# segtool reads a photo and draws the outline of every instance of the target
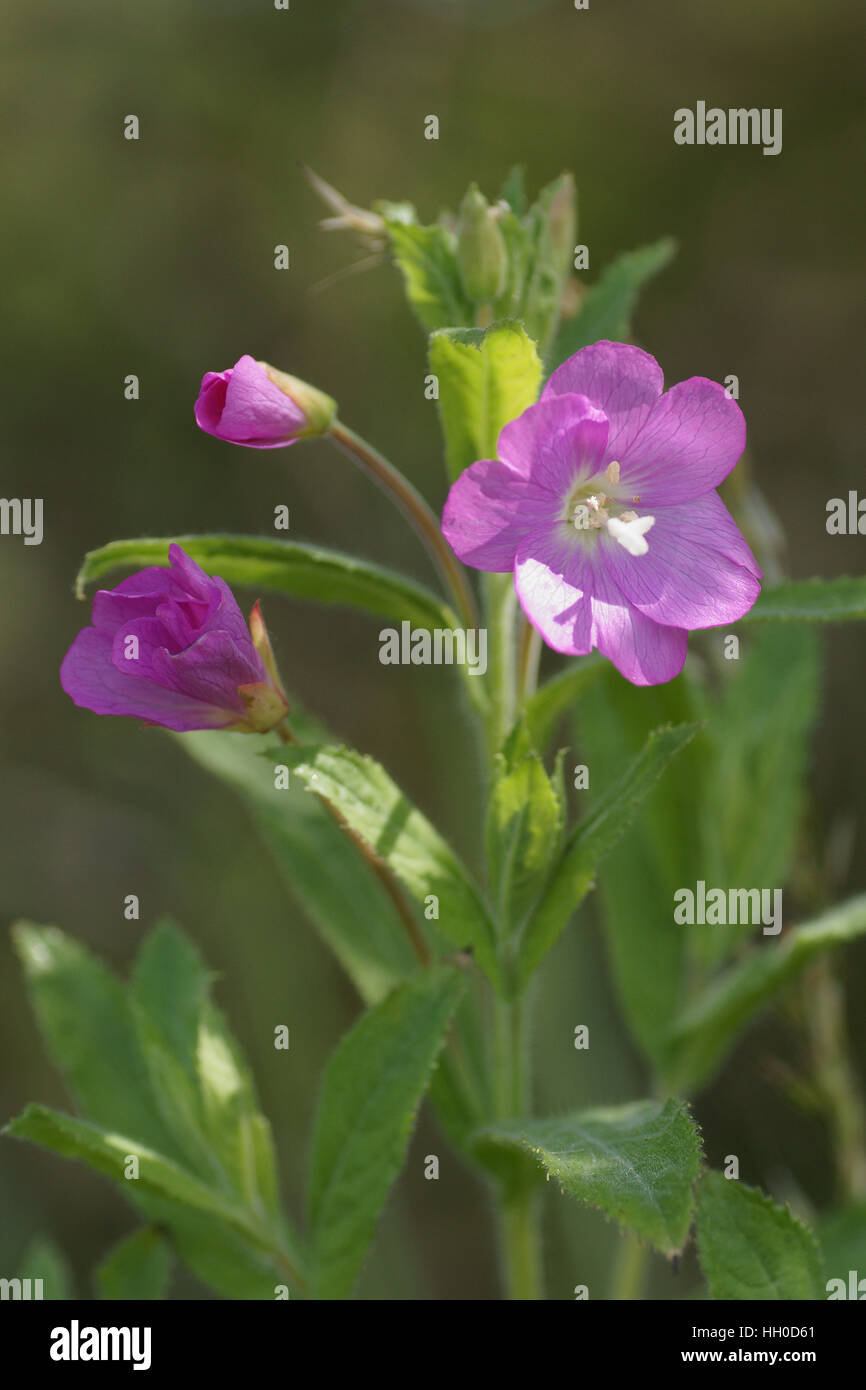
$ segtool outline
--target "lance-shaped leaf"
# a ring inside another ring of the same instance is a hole
[[[380,882],[357,851],[314,797],[308,796],[300,779],[275,777],[275,769],[289,764],[281,751],[268,758],[256,755],[272,749],[273,737],[205,731],[182,735],[177,742],[184,751],[240,794],[273,855],[287,888],[300,902],[349,975],[366,1004],[377,1003],[394,985],[414,971],[416,963]]]
[[[586,291],[578,314],[561,325],[550,356],[549,367],[551,371],[581,348],[603,339],[623,342],[631,336],[632,318],[640,291],[646,282],[669,264],[676,251],[676,243],[669,237],[620,256],[605,268],[596,284]]]
[[[101,1298],[108,1300],[141,1300],[150,1301],[162,1299],[165,1295],[171,1273],[172,1261],[171,1251],[160,1232],[151,1227],[142,1227],[117,1245],[103,1261],[97,1270],[96,1280]]]
[[[680,751],[645,799],[633,821],[599,873],[599,908],[618,993],[630,1028],[645,1052],[658,1063],[672,1020],[681,1005],[686,983],[687,935],[673,920],[674,891],[701,878],[702,857],[695,794],[707,776],[706,734],[702,730]],[[705,718],[705,705],[688,669],[674,680],[658,687],[634,688],[608,665],[607,672],[584,694],[575,727],[580,759],[590,769],[590,790],[612,786],[626,757],[640,757],[651,729],[665,723],[693,723]]]
[[[477,889],[462,863],[426,817],[409,802],[382,767],[369,757],[345,748],[312,745],[283,747],[274,756],[289,765],[304,784],[334,806],[352,830],[385,862],[422,907],[431,896],[438,902],[437,928],[456,946],[473,950],[480,965],[495,983],[499,977],[493,924]]]
[[[474,312],[463,291],[456,262],[456,244],[454,234],[442,225],[421,226],[388,216],[386,226],[394,258],[403,275],[407,297],[422,325],[429,331],[451,326],[462,326],[472,322]]]
[[[617,783],[601,797],[594,809],[572,832],[551,872],[546,888],[524,931],[519,945],[517,967],[519,980],[526,980],[557,939],[569,918],[593,885],[598,865],[623,834],[638,809],[671,761],[689,741],[695,732],[695,725],[678,725],[651,732],[643,749]]]
[[[324,1300],[349,1296],[368,1249],[381,1208],[403,1162],[415,1116],[464,985],[460,972],[452,966],[437,966],[401,986],[360,1020],[337,1048],[326,1069],[312,1138],[308,1200],[311,1240],[310,1282],[313,1295]]]
[[[645,1101],[609,1108],[589,1110],[558,1118],[507,1122],[481,1130],[476,1141],[482,1151],[492,1145],[531,1152],[548,1175],[557,1179],[566,1194],[596,1207],[666,1255],[678,1254],[687,1241],[694,1208],[693,1189],[701,1168],[700,1136],[685,1103],[671,1099],[665,1102]]]
[[[745,622],[780,621],[821,621],[832,622],[866,619],[866,576],[859,576],[787,582],[762,591],[753,607],[740,621]]]
[[[454,479],[473,462],[484,459],[495,459],[498,437],[502,428],[536,400],[541,377],[541,365],[535,345],[519,322],[506,320],[494,324],[486,330],[454,329],[434,333],[430,341],[430,366],[439,383],[439,411],[445,442],[449,476]]]
[[[135,1135],[138,1141],[150,1144],[171,1158],[182,1159],[183,1153],[165,1120],[158,1101],[152,1090],[148,1066],[122,984],[102,962],[58,928],[22,923],[13,928],[13,940],[25,972],[29,993],[47,1049],[63,1073],[78,1105],[95,1123]]]
[[[706,1081],[716,1070],[744,1027],[819,955],[866,934],[866,895],[860,895],[829,910],[815,921],[787,931],[778,944],[766,941],[756,945],[746,957],[723,972],[680,1017],[670,1033],[666,1075],[680,1087],[690,1090]]]
[[[487,827],[488,862],[492,897],[502,929],[507,934],[520,923],[540,890],[559,845],[563,821],[563,811],[558,794],[539,756],[533,752],[514,755],[507,751],[497,757],[497,773],[490,794]]]
[[[823,1297],[820,1253],[812,1233],[787,1209],[778,1205],[762,1192],[710,1170],[700,1182],[697,1205],[697,1241],[699,1258],[712,1298],[720,1300],[813,1300]]]
[[[798,625],[755,629],[743,641],[740,659],[734,662],[706,730],[714,765],[702,790],[705,851],[703,879],[711,883],[766,886],[788,882],[803,811],[809,733],[816,714],[819,678],[816,634],[807,627]]]
[[[257,1245],[267,1248],[273,1243],[266,1229],[256,1224],[243,1208],[202,1182],[192,1173],[131,1137],[77,1119],[44,1106],[32,1104],[5,1126],[5,1132],[16,1138],[29,1140],[65,1157],[81,1160],[97,1171],[115,1180],[123,1187],[129,1184],[132,1193],[140,1192],[171,1200],[221,1220]],[[131,1175],[136,1171],[130,1159],[137,1160],[137,1177]]]
[[[274,592],[298,598],[353,607],[375,615],[408,621],[425,630],[460,626],[452,611],[432,593],[404,576],[359,559],[319,547],[268,538],[225,535],[204,535],[115,541],[86,555],[77,579],[77,595],[83,598],[86,585],[120,569],[168,564],[168,547],[174,540],[209,574],[219,576],[229,585],[253,588],[259,593]]]

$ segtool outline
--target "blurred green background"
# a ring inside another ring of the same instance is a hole
[[[636,328],[671,380],[736,373],[760,485],[788,531],[787,567],[794,577],[863,572],[863,538],[826,536],[825,502],[863,481],[861,187],[854,174],[863,140],[861,18],[849,0],[618,1],[575,12],[570,0],[293,0],[285,13],[266,0],[89,0],[86,11],[51,0],[35,7],[12,0],[1,19],[6,363],[2,379],[3,495],[45,498],[45,543],[0,537],[2,651],[0,914],[59,924],[124,970],[148,924],[167,911],[183,922],[221,978],[217,995],[250,1056],[277,1138],[288,1205],[296,1212],[312,1106],[325,1060],[359,1003],[281,882],[240,807],[161,732],[75,710],[57,684],[60,657],[88,614],[70,588],[82,553],[114,537],[221,530],[271,534],[274,505],[291,506],[291,536],[353,550],[431,581],[425,559],[395,511],[326,443],[261,454],[225,446],[195,430],[191,409],[201,376],[250,351],[336,395],[345,421],[377,442],[439,507],[446,491],[434,407],[424,399],[425,344],[387,262],[317,290],[315,286],[362,254],[349,237],[319,231],[321,209],[298,167],[306,162],[356,202],[409,198],[429,221],[474,179],[493,197],[512,163],[524,162],[531,191],[568,167],[579,180],[581,241],[590,247],[590,280],[614,254],[671,232],[681,244],[678,259],[645,293]],[[264,606],[287,684],[348,741],[373,753],[470,858],[477,856],[481,774],[448,670],[380,667],[375,620],[270,598]],[[484,1299],[498,1294],[486,1191],[456,1159],[443,1160],[439,1183],[423,1181],[423,1156],[447,1145],[425,1115],[362,1281],[361,1297]],[[618,1014],[591,910],[546,963],[532,1041],[543,1109],[638,1097],[647,1081]],[[765,1077],[762,1058],[790,1053],[793,1041],[779,1022],[758,1025],[696,1107],[710,1161],[738,1152],[744,1180],[829,1201],[831,1177],[823,1126],[796,1113]],[[135,1219],[106,1182],[50,1156],[5,1140],[0,1147],[0,1271],[11,1275],[30,1236],[51,1233],[73,1264],[83,1296],[94,1264]],[[859,827],[847,889],[862,888],[866,637],[859,625],[829,633],[820,730],[811,761],[820,825]],[[30,1099],[68,1104],[39,1042],[4,925],[0,946],[3,1117]],[[567,1298],[578,1281],[602,1292],[617,1234],[596,1213],[576,1209],[551,1189],[548,1199],[549,1296]],[[673,110],[696,103],[784,108],[784,151],[772,159],[756,148],[680,148],[673,143]],[[686,1297],[697,1285],[691,1257],[676,1275],[654,1259],[651,1290],[656,1297]],[[861,947],[846,956],[851,1001],[863,997],[866,957]],[[274,1023],[291,1026],[292,1052],[273,1052]],[[140,895],[142,922],[124,922],[121,901]],[[591,1051],[573,1051],[575,1024],[590,1024]],[[275,244],[290,246],[291,270],[273,269]],[[141,140],[123,140],[123,118],[139,115]],[[140,376],[141,400],[123,400],[126,374]],[[176,1297],[203,1296],[191,1277],[178,1276]],[[428,113],[440,117],[439,142],[422,138]],[[856,1044],[863,1057],[863,1011],[851,1009]]]

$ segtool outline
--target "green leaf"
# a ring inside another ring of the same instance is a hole
[[[616,985],[629,1026],[640,1045],[658,1067],[663,1056],[672,1019],[681,1005],[687,977],[687,933],[673,921],[674,891],[701,878],[702,852],[696,792],[707,776],[706,734],[698,733],[679,754],[653,789],[599,874],[599,908]],[[612,786],[626,757],[640,756],[650,731],[661,723],[695,723],[707,713],[699,691],[688,670],[663,686],[634,688],[608,665],[606,673],[584,694],[576,727],[580,761],[590,768],[590,789]]]
[[[422,325],[429,331],[452,326],[461,326],[473,322],[473,309],[464,295],[457,266],[455,238],[451,232],[439,223],[429,226],[408,225],[400,220],[387,219],[386,224],[393,255],[403,275],[407,297]]]
[[[620,256],[605,268],[597,283],[587,290],[578,315],[561,325],[550,359],[550,370],[554,369],[581,348],[601,340],[625,341],[631,336],[631,322],[639,293],[646,282],[669,264],[676,251],[676,242],[669,237]]]
[[[547,1174],[556,1178],[566,1194],[596,1207],[666,1255],[678,1254],[687,1241],[693,1214],[693,1189],[701,1167],[699,1134],[684,1103],[671,1099],[664,1103],[653,1101],[637,1102],[617,1107],[590,1110],[559,1118],[507,1122],[480,1131],[477,1141],[483,1150],[489,1145],[520,1148],[533,1154]]]
[[[822,1215],[818,1229],[819,1242],[824,1256],[824,1272],[827,1276],[825,1286],[831,1279],[842,1280],[848,1296],[850,1271],[856,1271],[857,1281],[866,1277],[866,1200],[839,1204]],[[840,1293],[838,1288],[832,1292]]]
[[[170,1229],[170,1245],[176,1256],[185,1263],[204,1284],[226,1298],[234,1300],[273,1300],[277,1286],[295,1285],[283,1266],[279,1254],[259,1249],[234,1230],[211,1216],[156,1197],[141,1195],[134,1204],[146,1219]]]
[[[659,729],[650,734],[643,749],[618,782],[602,796],[591,813],[572,831],[553,869],[541,899],[528,923],[519,946],[518,977],[526,981],[558,937],[569,918],[593,885],[598,865],[621,837],[639,808],[671,761],[687,744],[695,732],[695,725],[679,725]]]
[[[788,582],[763,590],[752,608],[740,621],[745,622],[778,621],[848,621],[866,618],[866,576],[858,576]]]
[[[502,428],[536,400],[541,377],[541,365],[535,345],[521,325],[515,321],[504,320],[485,330],[470,329],[441,331],[433,334],[430,341],[430,366],[439,383],[439,410],[445,441],[449,475],[453,480],[474,461],[496,458],[498,436]]]
[[[308,796],[303,786],[291,776],[286,790],[275,787],[274,765],[287,764],[281,753],[266,757],[256,755],[272,751],[272,737],[205,731],[180,735],[178,742],[185,752],[239,793],[262,833],[289,890],[296,896],[347,972],[366,1003],[375,1003],[417,967],[414,957],[382,887],[361,856],[314,797]]]
[[[311,1235],[311,1291],[319,1299],[345,1298],[351,1292],[374,1232],[376,1220],[402,1164],[416,1113],[465,982],[454,967],[442,966],[431,969],[396,990],[360,1020],[338,1046],[326,1069],[312,1138],[308,1200]]]
[[[246,586],[261,592],[275,592],[319,602],[341,604],[380,616],[407,621],[426,630],[459,626],[453,612],[432,593],[403,576],[367,562],[326,549],[274,539],[226,535],[203,535],[115,541],[86,555],[76,582],[77,595],[83,598],[86,585],[121,568],[139,568],[151,565],[168,565],[168,547],[174,541],[209,574],[218,576],[231,586]]]
[[[787,1209],[779,1206],[763,1193],[711,1170],[703,1177],[698,1192],[697,1245],[701,1265],[708,1283],[711,1297],[718,1300],[813,1300],[823,1297],[820,1254],[812,1233]]]
[[[14,945],[22,962],[32,1002],[46,1046],[65,1077],[78,1105],[95,1123],[134,1135],[137,1141],[151,1144],[169,1156],[180,1160],[182,1152],[166,1124],[151,1089],[148,1068],[122,985],[111,972],[83,947],[56,928],[20,923],[13,930]]]
[[[342,747],[314,746],[287,746],[274,755],[291,767],[307,787],[321,795],[337,809],[354,832],[387,864],[421,906],[432,894],[438,901],[437,928],[458,947],[474,949],[478,962],[495,982],[498,978],[494,928],[479,893],[465,868],[435,828],[407,799],[375,760]]]
[[[759,944],[743,959],[723,972],[678,1019],[669,1036],[669,1053],[666,1072],[680,1086],[691,1089],[705,1082],[717,1068],[743,1028],[818,956],[866,934],[866,895],[861,895],[833,908],[814,921],[786,932],[778,944]]]
[[[515,165],[510,170],[506,178],[499,195],[499,200],[508,204],[517,217],[523,217],[527,207],[527,198],[525,186],[525,171],[523,165]]]
[[[531,746],[543,753],[558,720],[573,707],[584,691],[606,672],[608,664],[600,655],[590,655],[570,664],[563,670],[547,681],[532,695],[523,707],[523,717]]]
[[[73,1283],[72,1272],[64,1254],[51,1240],[37,1237],[30,1244],[21,1258],[17,1278],[31,1280],[31,1288],[35,1280],[42,1280],[42,1296],[44,1300],[61,1301],[73,1298]]]
[[[704,879],[710,884],[779,886],[787,882],[803,814],[809,733],[817,711],[819,676],[818,652],[813,630],[796,625],[758,629],[745,640],[739,660],[730,664],[730,673],[706,730],[714,762],[703,788]]]
[[[100,1297],[109,1300],[158,1300],[164,1299],[171,1272],[172,1260],[171,1253],[161,1234],[151,1227],[142,1227],[117,1245],[99,1266],[96,1276]]]
[[[65,1157],[82,1160],[97,1171],[117,1181],[122,1189],[129,1187],[133,1196],[139,1192],[169,1199],[223,1221],[255,1244],[267,1248],[271,1242],[267,1231],[257,1225],[243,1209],[203,1183],[194,1175],[163,1155],[148,1148],[129,1136],[79,1120],[44,1106],[32,1104],[5,1126],[5,1132],[16,1138],[29,1140]],[[126,1159],[138,1157],[138,1179],[124,1178]]]
[[[528,753],[515,758],[500,754],[497,759],[497,771],[489,802],[487,828],[488,863],[493,897],[502,930],[507,934],[521,922],[540,890],[559,845],[563,821],[563,813],[556,791],[537,753]]]

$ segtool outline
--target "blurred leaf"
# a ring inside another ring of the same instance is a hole
[[[558,720],[573,706],[586,689],[604,674],[609,664],[599,655],[590,655],[572,663],[542,685],[523,706],[523,717],[531,746],[543,752]]]
[[[527,207],[527,198],[525,184],[525,171],[523,165],[515,165],[510,169],[499,195],[499,200],[507,203],[518,218],[523,216]]]
[[[540,890],[559,845],[564,817],[557,794],[537,753],[527,753],[521,756],[498,755],[496,773],[489,800],[487,827],[487,849],[491,889],[502,931],[507,934],[520,923]]]
[[[236,1192],[251,1209],[275,1216],[278,1209],[276,1163],[268,1123],[259,1110],[252,1076],[222,1017],[209,999],[209,975],[197,951],[178,926],[163,922],[144,939],[134,970],[130,990],[157,1094],[161,1097],[167,1121],[203,1176]]]
[[[86,555],[75,585],[78,596],[83,598],[86,585],[122,567],[135,569],[152,565],[168,566],[168,546],[174,541],[209,574],[220,576],[228,585],[251,587],[261,592],[276,592],[320,602],[341,604],[380,616],[405,620],[426,630],[459,626],[454,615],[435,595],[409,579],[365,561],[317,547],[268,538],[217,535],[115,541]]]
[[[553,337],[557,330],[565,281],[572,267],[576,234],[576,191],[572,174],[564,173],[544,188],[524,219],[529,239],[529,272],[524,291],[521,313],[528,335],[537,343],[540,358],[546,358]]]
[[[754,606],[739,622],[767,621],[846,621],[866,618],[866,576],[793,581],[762,590]]]
[[[532,248],[529,233],[525,225],[513,211],[505,211],[500,214],[498,224],[506,249],[506,270],[504,287],[492,306],[492,316],[494,320],[520,319],[527,277],[530,267]]]
[[[283,1265],[279,1253],[256,1248],[233,1229],[209,1215],[155,1197],[140,1195],[134,1204],[146,1219],[170,1227],[170,1245],[176,1256],[186,1264],[203,1283],[229,1300],[273,1300],[277,1286],[290,1285],[295,1293],[294,1282]]]
[[[803,811],[809,732],[816,716],[819,670],[815,634],[805,626],[759,628],[737,661],[730,662],[730,674],[706,728],[716,761],[703,789],[706,864],[702,878],[712,883],[769,887],[787,882]]]
[[[841,1279],[845,1282],[847,1291],[850,1270],[856,1271],[858,1280],[866,1277],[866,1201],[839,1204],[822,1216],[818,1229],[819,1242],[824,1256],[824,1272],[827,1279]]]
[[[29,993],[47,1049],[65,1077],[80,1109],[97,1124],[126,1132],[177,1160],[183,1155],[165,1123],[151,1089],[146,1059],[142,1052],[123,986],[100,961],[57,928],[21,923],[13,928],[13,940],[26,975]]]
[[[422,906],[431,894],[438,899],[437,928],[459,948],[473,949],[480,965],[495,982],[498,978],[494,928],[482,900],[465,867],[430,822],[410,803],[381,766],[372,759],[346,748],[314,746],[286,746],[278,754],[307,786],[335,806],[352,830],[383,860]]]
[[[107,1300],[159,1300],[165,1297],[171,1271],[172,1260],[170,1251],[160,1233],[151,1227],[142,1227],[117,1245],[97,1269],[96,1276],[100,1297]]]
[[[209,977],[196,952],[177,927],[166,923],[144,940],[128,995],[108,971],[56,928],[18,927],[15,938],[34,988],[34,1001],[50,1045],[61,1055],[76,1094],[94,1124],[33,1105],[8,1126],[8,1132],[83,1161],[115,1179],[124,1195],[150,1222],[168,1229],[176,1251],[204,1278],[231,1297],[272,1297],[275,1282],[293,1277],[300,1263],[296,1245],[278,1204],[275,1162],[267,1120],[257,1111],[252,1081],[241,1055],[208,997]],[[66,1023],[68,1008],[82,1009],[79,1025],[86,1047]],[[139,1179],[124,1179],[124,1156],[139,1156]],[[137,1124],[137,1130],[125,1129],[127,1119]]]
[[[650,734],[642,751],[616,783],[597,802],[594,809],[573,830],[552,870],[545,890],[525,929],[519,948],[518,975],[521,980],[526,981],[554,943],[568,920],[593,885],[598,865],[622,836],[639,808],[671,761],[689,741],[695,732],[695,725],[680,725],[658,729]]]
[[[430,340],[430,368],[439,380],[439,410],[445,441],[449,475],[453,480],[474,461],[496,458],[498,436],[502,428],[536,400],[540,382],[541,366],[535,345],[518,322],[504,320],[485,330],[475,329],[441,331],[433,334]]]
[[[19,1279],[42,1280],[42,1300],[61,1301],[73,1298],[74,1284],[70,1267],[64,1254],[54,1242],[46,1238],[38,1237],[32,1241],[23,1254],[17,1273]]]
[[[322,1300],[349,1296],[372,1239],[378,1214],[403,1163],[413,1122],[465,982],[456,968],[434,967],[398,988],[359,1021],[337,1047],[325,1072],[311,1147],[308,1205],[311,1233],[311,1291]]]
[[[415,971],[417,964],[384,891],[360,854],[313,797],[290,777],[288,789],[275,788],[274,765],[287,764],[280,751],[267,758],[256,753],[272,752],[273,737],[203,731],[179,736],[178,744],[199,763],[239,792],[274,856],[288,889],[295,894],[368,1005],[377,1002],[399,981]]]
[[[675,241],[668,237],[634,251],[623,254],[606,267],[596,284],[587,289],[577,316],[562,323],[550,359],[551,371],[580,349],[600,340],[625,341],[631,336],[631,322],[639,293],[645,283],[670,263],[677,249]]]
[[[441,328],[466,325],[473,321],[473,309],[464,295],[457,267],[454,235],[439,223],[429,226],[408,225],[404,221],[385,219],[393,255],[403,275],[407,297],[421,323],[429,332]]]
[[[647,797],[639,814],[599,873],[601,917],[616,983],[629,1026],[646,1053],[659,1065],[672,1019],[681,1005],[685,981],[687,941],[673,917],[674,891],[700,878],[701,848],[695,790],[703,785],[707,766],[706,737],[700,732],[679,755]],[[584,694],[576,727],[580,760],[590,768],[591,787],[611,787],[626,757],[638,755],[652,728],[667,721],[693,723],[705,714],[700,693],[687,672],[665,685],[645,688],[633,687],[607,664],[605,674]]]
[[[756,945],[747,956],[713,981],[676,1021],[669,1036],[669,1054],[665,1071],[682,1089],[691,1089],[707,1080],[720,1063],[744,1026],[802,971],[817,956],[866,934],[866,895],[860,895],[833,908],[814,921],[787,931],[778,943]]]
[[[718,1300],[812,1300],[824,1297],[819,1250],[812,1234],[789,1210],[776,1204],[762,1192],[713,1171],[705,1173],[698,1190],[697,1243],[701,1266],[708,1282],[711,1297]]]
[[[6,1125],[4,1131],[16,1138],[29,1140],[65,1157],[82,1160],[97,1171],[117,1181],[121,1188],[134,1184],[132,1190],[167,1198],[220,1219],[259,1246],[269,1247],[268,1233],[257,1226],[243,1209],[203,1183],[194,1175],[163,1155],[147,1148],[131,1137],[74,1118],[44,1106],[31,1104]],[[135,1180],[124,1178],[124,1165],[128,1156],[138,1157],[139,1178]]]
[[[645,1101],[610,1108],[590,1110],[548,1120],[511,1121],[481,1130],[477,1139],[480,1146],[501,1145],[531,1152],[549,1176],[557,1178],[566,1194],[595,1206],[666,1255],[678,1254],[687,1241],[694,1210],[693,1189],[701,1169],[699,1133],[684,1103],[671,1099],[665,1102]]]

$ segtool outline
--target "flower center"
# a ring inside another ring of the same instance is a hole
[[[587,482],[581,483],[568,494],[561,519],[571,524],[576,530],[590,533],[604,529],[629,553],[636,556],[646,554],[649,548],[645,536],[654,524],[655,518],[650,515],[639,516],[626,501],[615,493],[620,481],[620,463],[612,460],[602,474]],[[640,496],[630,498],[632,504],[639,503]]]

